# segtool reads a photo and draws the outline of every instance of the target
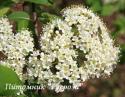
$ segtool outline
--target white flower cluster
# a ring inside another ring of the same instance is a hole
[[[27,30],[23,30],[15,34],[12,31],[12,25],[10,25],[8,19],[6,18],[0,18],[0,52],[4,54],[7,58],[2,60],[1,63],[1,64],[5,64],[7,66],[11,67],[20,77],[20,79],[22,79],[24,64],[25,66],[25,58],[29,53],[33,51],[34,44],[33,43],[33,39],[30,34],[30,33],[32,33]]]
[[[61,92],[65,90],[67,88],[62,86],[71,85],[73,89],[76,89],[80,87],[82,82],[86,81],[88,79],[103,76],[110,75],[117,63],[119,51],[119,48],[114,46],[113,40],[111,39],[105,26],[99,18],[99,17],[95,15],[92,11],[87,9],[82,6],[72,6],[72,7],[64,9],[62,12],[63,19],[56,19],[46,25],[43,29],[43,33],[40,38],[39,42],[41,47],[40,50],[34,50],[33,38],[30,36],[30,32],[27,30],[23,30],[19,33],[15,34],[12,33],[12,26],[9,24],[7,19],[0,19],[0,51],[7,56],[7,60],[1,62],[5,63],[9,63],[7,64],[14,69],[21,78],[21,79],[25,77],[25,78],[31,82],[32,82],[37,79],[39,85],[40,84],[41,84],[57,92]],[[26,73],[27,74],[23,75],[23,70],[26,63]],[[28,56],[27,58],[26,60],[26,56]],[[4,27],[7,26],[6,28]]]
[[[64,88],[59,89],[58,87],[60,87],[66,85],[71,85],[76,88],[80,87],[80,83],[85,81],[88,79],[97,77],[98,78],[101,76],[110,75],[117,63],[119,51],[119,48],[114,46],[113,41],[110,37],[107,30],[105,26],[99,18],[99,17],[95,15],[92,11],[87,9],[82,6],[72,6],[72,7],[64,9],[62,13],[64,20],[58,19],[54,20],[50,23],[47,24],[43,29],[43,35],[41,35],[41,42],[40,40],[41,47],[41,51],[35,51],[32,55],[29,60],[30,67],[28,70],[28,75],[31,79],[35,77],[37,77],[38,81],[38,83],[43,84],[45,84],[52,89],[53,89],[58,92],[64,91],[66,89]]]

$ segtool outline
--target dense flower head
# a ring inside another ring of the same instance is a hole
[[[48,88],[57,92],[61,92],[65,90],[65,86],[63,89],[63,86],[70,85],[74,89],[78,89],[82,85],[81,83],[89,79],[94,78],[98,78],[102,76],[109,76],[113,70],[116,65],[118,60],[119,48],[114,46],[114,42],[108,33],[108,31],[101,19],[90,10],[81,6],[77,6],[76,5],[66,8],[61,12],[63,17],[62,19],[56,19],[49,23],[43,27],[43,31],[39,42],[41,49],[34,49],[33,39],[30,34],[29,30],[23,30],[15,34],[12,33],[12,27],[9,23],[7,19],[0,19],[0,42],[0,51],[7,56],[7,59],[1,62],[14,69],[22,80],[28,80],[29,82],[33,82],[37,80],[37,83],[43,85]],[[24,66],[27,69],[24,75],[23,72]],[[4,25],[7,25],[8,30],[3,30],[5,29]],[[5,20],[7,22],[1,22]],[[5,34],[10,33],[12,34]]]
[[[0,51],[1,51],[3,47],[6,43],[7,41],[8,43],[7,38],[8,40],[8,36],[12,35],[12,25],[10,25],[8,19],[6,18],[0,18]]]
[[[0,18],[0,34],[12,34],[12,24],[11,26],[7,18]]]
[[[32,33],[27,30],[22,30],[19,32],[15,34],[12,31],[12,24],[11,26],[7,18],[0,18],[0,52],[4,54],[5,57],[6,55],[6,58],[1,61],[1,63],[6,65],[7,66],[12,68],[20,77],[21,79],[22,77],[23,72],[23,68],[25,63],[25,58],[29,53],[33,51],[34,44],[33,43],[33,39],[30,34]]]
[[[66,82],[74,87],[79,87],[81,82],[83,82],[87,80],[88,79],[103,76],[110,75],[117,63],[119,51],[119,48],[114,46],[114,42],[110,37],[107,29],[99,17],[92,12],[92,11],[87,9],[82,6],[73,6],[68,8],[67,8],[62,11],[63,19],[64,20],[58,19],[56,19],[46,25],[43,29],[43,33],[41,36],[41,42],[40,40],[41,48],[41,52],[39,52],[41,64],[37,65],[33,65],[35,69],[30,70],[30,73],[34,73],[39,76],[38,77],[38,82],[43,84],[44,83],[48,83],[46,84],[50,87],[54,85],[57,86],[63,86]],[[60,90],[56,87],[52,88],[59,92],[64,90],[65,89]],[[33,56],[32,58],[34,59],[38,60],[37,56]],[[37,69],[39,71],[34,71]]]

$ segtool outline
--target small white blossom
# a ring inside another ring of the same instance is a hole
[[[119,48],[114,46],[114,42],[110,37],[107,29],[101,20],[92,11],[87,9],[82,6],[73,6],[69,8],[67,8],[62,11],[63,19],[56,19],[46,25],[43,29],[43,34],[41,35],[39,43],[40,43],[41,48],[38,50],[33,49],[34,46],[32,37],[30,36],[30,32],[27,30],[23,30],[19,33],[6,36],[5,33],[12,33],[9,29],[4,32],[4,28],[0,28],[0,29],[2,36],[0,36],[0,40],[2,41],[0,44],[0,51],[1,51],[7,56],[7,60],[1,62],[4,64],[8,63],[9,67],[12,67],[15,71],[21,78],[22,80],[26,75],[26,79],[31,82],[37,79],[37,83],[40,84],[44,85],[52,90],[54,90],[57,92],[62,92],[66,89],[62,86],[69,85],[70,85],[74,88],[77,89],[81,86],[81,82],[83,82],[91,78],[98,78],[101,76],[110,75],[117,63],[119,51],[120,51]],[[25,65],[27,66],[26,70],[26,74],[23,74],[23,69]],[[4,23],[0,21],[0,27],[9,23],[4,24]],[[11,25],[9,28],[11,29]],[[2,38],[5,37],[7,38]]]
[[[22,30],[19,32],[15,34],[12,31],[12,24],[11,26],[7,18],[0,18],[0,52],[1,52],[8,58],[6,58],[0,62],[2,64],[12,68],[15,72],[19,75],[20,79],[23,79],[23,70],[25,63],[26,65],[26,59],[25,61],[26,55],[27,57],[29,53],[33,51],[34,44],[33,43],[33,38],[31,36],[31,32],[30,32],[27,30]]]
[[[42,72],[44,72],[43,76],[38,76],[38,80],[42,85],[42,81],[48,83],[48,81],[51,82],[55,82],[59,83],[57,85],[59,86],[67,80],[69,84],[73,84],[71,85],[75,87],[80,87],[80,82],[85,81],[88,79],[96,77],[98,78],[101,76],[106,75],[110,75],[113,70],[114,65],[116,65],[118,60],[119,48],[114,46],[113,40],[111,39],[105,26],[99,18],[99,17],[95,15],[92,11],[85,8],[81,6],[72,6],[72,7],[64,9],[62,13],[64,20],[58,19],[54,20],[50,23],[47,24],[43,29],[43,34],[41,37],[41,41],[40,41],[42,53],[41,56],[41,64],[38,70],[45,70]],[[56,88],[52,88],[59,93],[59,89],[55,87]],[[64,91],[66,89],[61,89],[60,92]]]

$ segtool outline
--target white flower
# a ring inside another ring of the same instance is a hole
[[[26,55],[27,57],[29,53],[33,51],[34,43],[33,44],[33,39],[31,35],[31,34],[32,33],[27,30],[22,30],[19,32],[15,34],[12,31],[12,24],[11,26],[7,18],[0,18],[0,52],[1,52],[8,58],[6,58],[0,62],[2,64],[7,66],[11,68],[19,75],[20,79],[23,79],[23,70],[25,63],[26,65],[26,59],[25,61]]]
[[[66,89],[62,87],[66,85],[70,85],[74,88],[77,89],[80,87],[81,83],[91,78],[98,78],[101,76],[110,75],[117,63],[119,51],[120,51],[119,48],[114,46],[114,42],[110,37],[107,29],[101,20],[92,11],[87,9],[82,6],[73,6],[69,8],[67,8],[62,11],[63,19],[56,19],[46,25],[43,29],[43,33],[40,38],[39,42],[41,47],[39,50],[33,49],[34,46],[32,37],[30,36],[30,32],[27,30],[23,30],[19,33],[7,36],[3,33],[10,32],[8,33],[12,32],[9,30],[5,32],[2,29],[2,35],[0,38],[2,41],[0,44],[0,50],[8,57],[7,60],[1,62],[5,63],[8,63],[9,67],[12,67],[22,79],[25,78],[29,81],[31,82],[37,79],[39,85],[40,84],[44,85],[49,88],[56,91],[57,92],[61,92],[65,90]],[[23,68],[24,68],[26,64],[26,74],[23,74]],[[1,25],[5,25],[4,23]],[[6,37],[5,39],[2,37]]]
[[[42,81],[48,83],[53,82],[57,82],[58,84],[56,85],[60,86],[63,82],[65,84],[66,79],[70,85],[71,83],[74,87],[78,87],[80,86],[80,82],[85,81],[90,78],[98,77],[96,78],[98,78],[103,75],[110,75],[110,74],[113,70],[114,65],[116,65],[118,59],[119,49],[118,47],[114,47],[114,44],[108,33],[108,31],[105,26],[99,18],[99,17],[95,15],[92,11],[87,9],[82,6],[72,6],[72,7],[64,9],[62,13],[64,20],[58,19],[54,20],[50,23],[47,24],[43,29],[43,35],[41,35],[41,41],[40,41],[42,53],[40,56],[41,64],[39,68],[40,70],[44,70],[43,73],[44,76],[38,76],[38,80],[42,85]],[[58,92],[60,91],[55,87],[54,90]],[[61,90],[60,90],[61,93],[63,91]]]
[[[0,18],[0,37],[2,33],[3,34],[7,34],[5,35],[9,34],[12,34],[12,24],[11,26],[7,18]]]
[[[22,30],[22,31],[17,33],[17,34],[9,36],[8,44],[7,42],[5,45],[4,51],[5,53],[8,57],[8,59],[22,59],[27,55],[28,55],[29,52],[33,51],[34,43],[33,45],[33,40],[30,35],[31,31],[30,33],[28,30]]]

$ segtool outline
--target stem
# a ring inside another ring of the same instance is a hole
[[[36,8],[35,9],[36,6],[33,2],[32,4],[32,13],[33,11],[32,15],[33,17],[32,18],[35,30],[36,35],[38,36],[37,29],[37,13],[35,12]]]
[[[32,19],[34,27],[34,31],[35,31],[33,38],[34,36],[35,48],[39,50],[40,50],[39,38],[39,34],[40,32],[38,28],[42,27],[40,25],[39,27],[38,21],[38,17],[36,11],[36,6],[33,2],[32,5],[32,14],[31,12],[32,16]]]

